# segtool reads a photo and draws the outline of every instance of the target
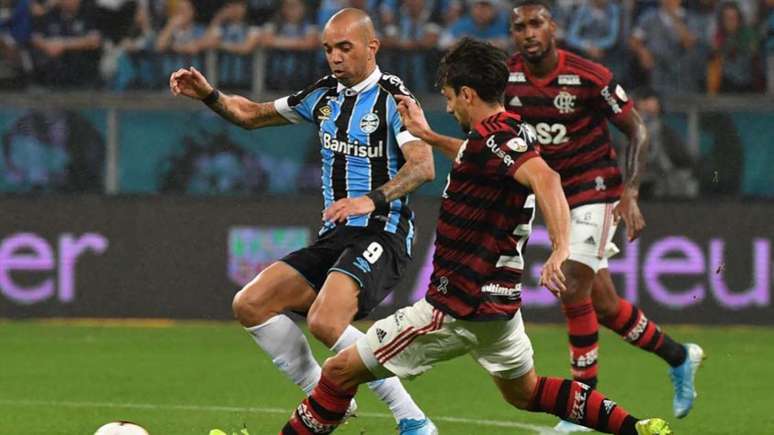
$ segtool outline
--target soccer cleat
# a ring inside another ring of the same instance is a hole
[[[556,425],[555,425],[553,429],[558,432],[564,433],[581,432],[592,432],[592,429],[577,424],[566,420],[562,420]]]
[[[670,368],[669,373],[675,392],[673,400],[673,407],[674,415],[678,418],[682,418],[688,415],[693,406],[694,401],[697,396],[694,383],[696,373],[702,362],[705,357],[704,353],[701,347],[692,343],[686,343],[686,360],[679,366]]]
[[[399,433],[401,435],[438,435],[438,429],[428,417],[420,420],[416,419],[410,419],[406,418],[400,420],[398,425]]]
[[[649,419],[641,420],[634,425],[638,435],[674,435],[668,423],[664,420],[659,418],[653,418]]]

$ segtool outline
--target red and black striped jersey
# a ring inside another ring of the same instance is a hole
[[[522,250],[529,236],[534,212],[534,196],[529,188],[515,181],[514,174],[523,163],[539,155],[535,148],[535,136],[517,115],[502,112],[481,121],[468,135],[453,163],[444,193],[437,227],[431,281],[426,297],[427,301],[440,310],[460,319],[479,320],[510,318],[519,310],[521,299],[521,278],[524,265]]]
[[[610,71],[603,66],[564,50],[558,50],[559,64],[550,74],[542,78],[533,77],[526,66],[524,58],[518,53],[509,60],[510,73],[505,100],[507,110],[520,115],[533,129],[537,136],[541,155],[551,168],[560,174],[564,191],[571,208],[591,203],[609,203],[619,199],[622,191],[622,175],[617,163],[616,154],[611,141],[607,120],[623,116],[632,108],[633,104],[623,89],[614,79]]]

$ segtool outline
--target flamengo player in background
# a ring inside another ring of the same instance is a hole
[[[559,173],[571,211],[570,256],[563,269],[568,281],[568,291],[562,297],[562,307],[568,323],[573,378],[595,388],[597,382],[598,321],[620,335],[629,343],[656,354],[670,365],[670,375],[675,391],[673,406],[675,416],[682,418],[690,411],[695,397],[694,376],[703,358],[703,351],[697,344],[678,344],[644,315],[642,311],[617,295],[608,270],[608,258],[619,251],[612,241],[618,222],[623,218],[629,242],[637,238],[645,223],[637,203],[640,178],[646,159],[648,138],[644,124],[624,90],[605,67],[569,52],[556,48],[555,37],[556,25],[547,6],[538,0],[520,2],[512,11],[511,32],[518,51],[509,61],[510,74],[505,99],[507,110],[520,115],[536,132],[541,154],[550,167]],[[624,179],[618,166],[607,125],[609,120],[629,138]],[[556,430],[573,431],[573,425],[561,421]]]
[[[600,393],[580,382],[537,376],[533,366],[533,351],[520,316],[520,281],[524,264],[522,250],[530,234],[536,198],[546,221],[553,250],[541,273],[541,284],[558,295],[566,289],[561,266],[569,254],[569,210],[557,173],[550,169],[533,148],[535,137],[516,115],[505,112],[501,101],[508,76],[505,54],[490,44],[463,38],[443,59],[439,68],[439,79],[448,109],[468,134],[464,144],[443,142],[434,144],[454,160],[444,194],[437,229],[431,283],[425,298],[372,325],[364,337],[326,361],[320,382],[298,407],[280,433],[284,435],[328,434],[337,428],[360,383],[391,376],[416,377],[437,363],[470,353],[491,376],[506,401],[519,409],[551,413],[607,433],[666,435],[673,433],[662,419],[638,420]],[[398,97],[401,116],[430,129],[414,99]]]
[[[235,295],[233,306],[235,315],[255,341],[271,358],[276,367],[307,393],[318,383],[321,371],[302,332],[284,311],[306,312],[310,332],[333,351],[338,353],[364,334],[349,324],[353,319],[364,317],[392,291],[410,260],[414,231],[414,214],[408,206],[408,193],[435,176],[431,148],[407,132],[396,109],[396,94],[411,95],[397,77],[381,73],[375,61],[379,45],[371,19],[362,10],[347,8],[336,13],[324,27],[322,41],[331,74],[304,90],[273,102],[256,103],[240,96],[220,95],[195,68],[177,70],[169,79],[172,93],[199,99],[227,120],[248,129],[308,121],[319,127],[322,159],[322,187],[325,204],[323,225],[316,242],[273,263]],[[396,378],[368,385],[389,406],[403,435],[430,435],[438,432]]]

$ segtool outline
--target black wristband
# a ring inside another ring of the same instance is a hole
[[[219,100],[220,93],[217,88],[213,88],[213,90],[206,97],[201,100],[205,105],[210,106],[217,102],[218,98]]]
[[[366,196],[370,198],[373,202],[376,210],[384,208],[388,205],[388,202],[385,195],[382,191],[377,189],[369,192]]]

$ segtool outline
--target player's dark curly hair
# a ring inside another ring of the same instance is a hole
[[[448,51],[441,61],[438,71],[437,87],[450,86],[457,94],[464,85],[473,89],[483,101],[490,103],[501,103],[509,74],[507,63],[507,55],[501,50],[488,43],[470,38],[463,38]]]

